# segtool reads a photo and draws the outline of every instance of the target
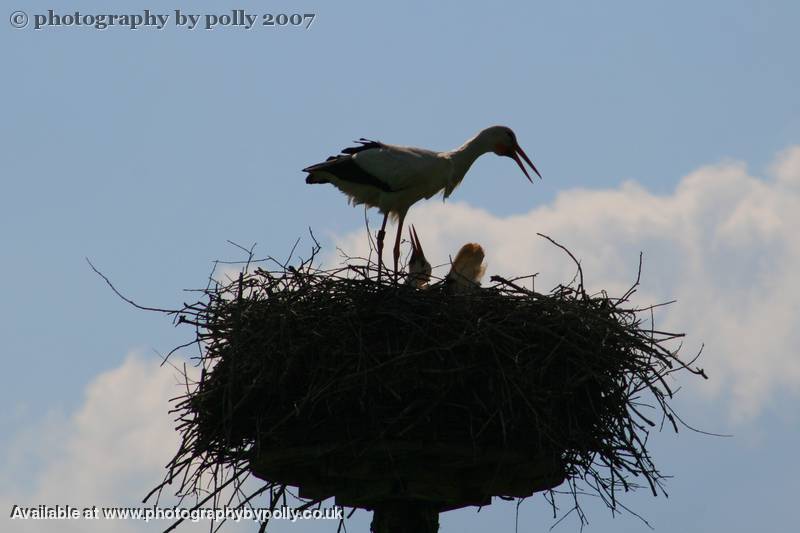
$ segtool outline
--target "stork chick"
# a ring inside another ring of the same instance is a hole
[[[469,243],[462,246],[452,263],[451,268],[445,279],[447,284],[454,287],[457,290],[461,290],[475,288],[480,286],[481,280],[486,270],[486,266],[483,262],[485,255],[484,251],[480,244],[474,243]]]
[[[413,224],[409,230],[412,253],[408,265],[408,274],[404,283],[418,289],[426,288],[431,276],[432,267],[425,256],[416,231]]]

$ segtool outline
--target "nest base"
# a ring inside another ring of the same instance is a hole
[[[349,443],[257,450],[250,462],[250,471],[261,479],[298,487],[301,498],[320,500],[334,497],[338,505],[378,511],[389,502],[419,503],[429,506],[439,512],[470,506],[489,505],[492,495],[523,497],[559,486],[565,479],[565,467],[555,453],[531,454],[529,450],[502,449],[450,443],[390,440],[361,445]]]

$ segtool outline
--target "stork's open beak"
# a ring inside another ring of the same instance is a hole
[[[412,260],[416,257],[420,256],[424,257],[424,253],[416,231],[414,226],[412,224],[409,231],[411,237],[412,253]]]
[[[532,180],[528,172],[519,157],[521,155],[523,159],[527,162],[539,178],[542,179],[541,175],[528,157],[520,146],[516,145],[512,150],[510,156],[515,160],[522,170],[528,179],[528,180],[532,182]]]

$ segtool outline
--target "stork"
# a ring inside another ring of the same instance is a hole
[[[409,260],[408,267],[408,272],[405,283],[415,288],[421,289],[426,287],[431,277],[432,267],[425,256],[416,231],[413,224],[409,231],[412,253]]]
[[[451,268],[445,279],[447,283],[457,290],[469,289],[478,287],[485,272],[487,266],[482,263],[485,256],[484,251],[480,244],[474,243],[468,243],[463,245],[452,262]]]
[[[381,228],[377,235],[378,261],[378,275],[380,276],[386,222],[389,215],[397,219],[397,233],[393,252],[395,277],[397,272],[403,223],[409,208],[423,198],[428,199],[442,190],[444,199],[448,198],[477,158],[489,152],[514,159],[530,182],[531,177],[520,159],[520,155],[541,180],[540,173],[519,145],[513,130],[504,126],[492,126],[481,131],[458,148],[450,151],[438,152],[425,149],[392,145],[362,138],[356,146],[342,149],[339,155],[329,157],[326,161],[306,167],[303,171],[309,173],[305,180],[307,184],[331,183],[347,195],[351,204],[377,208],[384,216]]]

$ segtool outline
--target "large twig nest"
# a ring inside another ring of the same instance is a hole
[[[676,425],[668,400],[673,394],[665,378],[677,369],[702,374],[680,361],[668,344],[678,336],[643,326],[643,312],[627,304],[633,289],[618,299],[585,293],[581,278],[544,295],[522,286],[530,280],[493,278],[493,285],[456,295],[443,284],[422,291],[376,279],[367,267],[319,271],[308,260],[295,267],[248,270],[237,279],[208,287],[203,300],[182,310],[180,322],[194,324],[202,351],[203,378],[178,403],[183,441],[168,478],[184,477],[180,492],[196,490],[203,473],[220,473],[220,467],[252,473],[276,486],[300,486],[302,496],[317,501],[334,495],[340,504],[371,509],[386,501],[426,501],[440,510],[487,503],[492,496],[522,497],[560,485],[566,478],[572,491],[581,479],[616,508],[615,492],[643,478],[655,494],[663,481],[645,446],[648,428],[666,419]],[[641,407],[646,398],[657,416],[646,416]]]

